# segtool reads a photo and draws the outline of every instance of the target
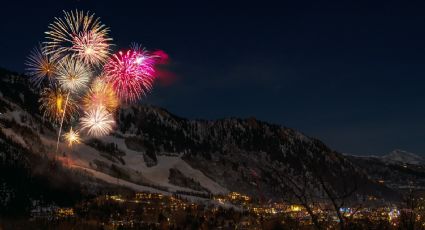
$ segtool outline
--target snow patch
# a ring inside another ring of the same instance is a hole
[[[416,165],[423,164],[424,162],[424,158],[413,153],[412,153],[402,150],[397,149],[384,156],[382,156],[382,160],[385,162],[392,163],[413,164]]]

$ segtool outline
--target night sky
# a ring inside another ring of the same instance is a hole
[[[163,107],[182,117],[212,119],[235,116],[240,117],[252,117],[293,128],[311,136],[319,138],[338,151],[356,154],[383,154],[398,148],[421,154],[425,151],[425,1],[368,1],[364,3],[357,1],[281,1],[280,5],[263,1],[257,1],[251,4],[243,1],[222,4],[203,1],[129,1],[125,0],[105,1],[86,0],[72,1],[24,1],[10,0],[1,2],[0,11],[0,66],[18,72],[23,72],[25,59],[33,47],[43,40],[44,33],[55,16],[62,17],[62,10],[84,9],[96,13],[111,30],[116,50],[127,47],[132,42],[139,42],[151,50],[164,50],[169,56],[169,63],[161,71],[161,76],[154,90],[144,102]]]

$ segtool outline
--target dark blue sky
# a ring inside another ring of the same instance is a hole
[[[129,1],[125,0],[105,1],[86,0],[46,1],[10,1],[1,2],[0,15],[0,66],[19,72],[24,70],[25,57],[38,42],[43,40],[43,33],[55,16],[62,16],[62,10],[82,9],[94,12],[111,28],[111,34],[117,47],[126,47],[131,41],[140,42],[149,49],[162,49],[170,55],[167,81],[161,78],[153,92],[145,101],[165,108],[182,117],[212,119],[232,116],[245,117],[255,116],[259,119],[291,127],[322,140],[338,151],[359,154],[380,154],[399,148],[418,153],[425,153],[425,1],[280,1],[280,4],[261,1],[250,3],[246,1],[232,1],[222,4],[205,1]]]

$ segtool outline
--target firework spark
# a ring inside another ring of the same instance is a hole
[[[77,10],[68,12],[64,11],[64,18],[55,18],[55,21],[49,25],[49,30],[45,32],[47,40],[45,43],[47,53],[57,56],[62,57],[70,55],[76,55],[82,59],[86,63],[97,65],[106,59],[110,51],[110,43],[112,39],[108,37],[109,29],[105,25],[100,22],[100,18],[96,18],[94,14],[86,13]]]
[[[80,136],[78,131],[74,131],[71,126],[71,130],[63,135],[65,139],[68,143],[68,146],[71,147],[72,147],[73,144],[77,144],[81,143],[81,141]]]
[[[120,52],[118,54],[114,54],[104,66],[105,80],[110,83],[111,83],[119,98],[130,102],[138,100],[143,95],[144,95],[151,90],[154,78],[154,69],[155,59],[146,52],[138,50],[128,50],[126,53]]]
[[[108,134],[112,131],[114,124],[115,126],[115,121],[112,114],[107,111],[104,107],[99,107],[85,112],[85,115],[80,119],[80,123],[82,127],[82,131],[87,129],[87,133],[90,135],[98,137],[103,136]]]
[[[107,111],[112,113],[116,110],[119,105],[118,99],[116,94],[111,85],[111,84],[104,82],[102,78],[98,78],[93,81],[89,91],[83,99],[83,106],[86,111],[95,109],[98,107],[104,107]]]
[[[40,110],[44,111],[44,116],[51,121],[56,123],[60,123],[63,116],[65,121],[70,121],[77,114],[77,110],[78,106],[72,98],[68,98],[67,107],[65,111],[65,105],[67,94],[60,89],[61,88],[55,87],[57,88],[47,88],[43,89],[39,102],[41,103]]]
[[[108,57],[110,53],[110,46],[106,37],[92,31],[81,33],[77,36],[74,37],[73,45],[70,50],[75,51],[76,56],[86,64],[99,65],[105,62]]]
[[[59,148],[59,143],[61,135],[63,124],[64,121],[68,103],[71,92],[76,92],[84,88],[86,88],[91,76],[91,70],[83,63],[79,60],[71,57],[65,57],[60,63],[57,69],[56,76],[57,79],[61,88],[67,92],[65,103],[58,133],[56,148],[56,153]]]
[[[153,77],[154,73],[155,73],[154,66],[156,64],[156,60],[160,57],[156,55],[153,55],[146,50],[143,46],[137,43],[132,43],[130,47],[132,48],[129,50],[133,50],[135,57],[135,64],[139,65],[138,67],[140,72],[148,77]]]
[[[53,77],[56,67],[56,63],[54,59],[49,55],[48,55],[43,52],[43,48],[40,44],[40,46],[33,49],[27,60],[26,65],[28,66],[26,69],[31,77],[31,83],[37,87],[40,87],[41,83],[47,78],[51,84],[53,81]]]
[[[87,87],[88,82],[89,83],[92,73],[90,69],[83,63],[77,59],[67,57],[62,60],[59,64],[56,73],[56,77],[62,89],[66,91],[72,92],[76,92]]]

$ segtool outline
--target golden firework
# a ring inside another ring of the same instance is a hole
[[[55,123],[60,123],[62,119],[62,116],[64,116],[64,121],[70,121],[77,113],[77,109],[78,107],[75,101],[71,98],[64,92],[60,88],[56,87],[57,88],[45,88],[42,92],[39,101],[41,103],[40,108],[43,112],[44,117]],[[65,109],[65,103],[68,96],[68,100],[66,110]]]
[[[73,144],[77,144],[81,143],[81,141],[80,136],[78,131],[74,131],[71,127],[69,132],[68,132],[63,135],[65,139],[68,143],[68,146],[71,147],[72,147]]]
[[[27,67],[26,69],[28,73],[31,77],[31,82],[37,87],[39,87],[43,80],[47,78],[51,83],[53,80],[53,76],[56,69],[56,63],[54,59],[49,55],[45,54],[43,51],[43,47],[41,46],[34,48],[30,55],[29,55],[26,63]]]
[[[79,57],[84,63],[89,64],[98,65],[106,60],[110,52],[110,48],[112,39],[108,37],[109,29],[105,25],[100,22],[100,18],[95,17],[95,15],[88,12],[80,11],[77,10],[68,12],[64,11],[64,18],[55,18],[55,21],[49,25],[49,30],[45,33],[48,41],[45,42],[47,55],[48,54],[60,57],[68,56],[70,55]]]

